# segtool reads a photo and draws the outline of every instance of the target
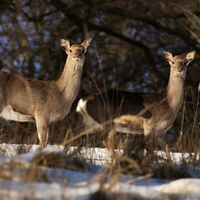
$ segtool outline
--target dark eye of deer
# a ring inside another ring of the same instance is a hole
[[[69,52],[71,53],[72,51],[70,48]]]
[[[172,64],[174,64],[174,61],[171,61]]]

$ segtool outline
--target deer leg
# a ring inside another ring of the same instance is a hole
[[[147,135],[147,143],[150,148],[149,150],[152,156],[154,155],[154,148],[157,146],[161,147],[162,150],[165,151],[167,157],[169,161],[171,161],[171,157],[170,155],[168,146],[167,141],[166,131],[163,132],[157,131],[153,128],[149,129],[146,129],[147,132],[144,133]]]
[[[48,124],[48,139],[46,143],[50,143],[48,144],[53,145],[55,143],[54,138],[54,132],[55,132],[54,128],[54,124],[52,123],[50,124]]]
[[[104,126],[104,130],[103,135],[104,133],[104,139],[103,144],[108,150],[111,154],[112,155],[114,155],[115,154],[114,149],[114,140],[115,128],[113,123],[109,123],[105,125]]]
[[[70,126],[65,135],[64,143],[63,141],[64,147],[63,152],[67,153],[69,149],[69,148],[71,145],[72,144],[68,143],[68,140],[74,137],[72,136],[74,135],[72,130]]]
[[[47,124],[46,120],[38,119],[37,121],[36,119],[36,124],[38,136],[41,149],[45,148],[47,145],[49,137],[49,133],[48,122]]]
[[[158,144],[161,148],[164,152],[165,151],[167,157],[169,162],[171,162],[171,157],[168,145],[167,138],[167,133],[165,132],[167,132],[166,130],[163,134],[163,132],[157,135],[157,138]]]
[[[148,148],[152,150],[153,148],[154,150],[155,144],[155,131],[154,127],[149,124],[150,123],[145,123],[144,126],[144,132],[146,144]]]
[[[154,127],[154,124],[149,123],[151,122],[148,122],[144,123],[144,131],[145,139],[146,149],[149,155],[153,162],[155,160],[155,156],[154,152],[156,143],[156,131]]]

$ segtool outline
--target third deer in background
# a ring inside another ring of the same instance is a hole
[[[136,93],[113,89],[106,88],[92,91],[88,93],[79,100],[76,113],[78,117],[72,131],[79,133],[95,125],[93,132],[103,129],[109,129],[115,124],[116,131],[137,134],[144,134],[149,139],[156,139],[161,146],[167,143],[168,139],[166,135],[167,130],[172,126],[179,110],[182,105],[184,96],[184,85],[188,64],[195,58],[195,50],[185,55],[183,54],[174,56],[169,52],[163,51],[165,60],[168,62],[171,68],[168,85],[164,91],[160,93]],[[123,118],[132,122],[129,127],[122,124]],[[106,144],[108,144],[112,137],[108,136]],[[105,132],[109,133],[110,129]]]

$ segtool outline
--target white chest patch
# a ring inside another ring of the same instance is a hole
[[[15,112],[10,105],[9,105],[5,107],[0,114],[0,117],[4,118],[4,119],[16,121],[23,122],[34,122],[34,121],[33,117],[29,115],[25,115],[18,112]]]
[[[86,101],[85,101],[82,99],[80,99],[77,106],[76,111],[81,113],[82,112],[86,114],[87,114],[86,107]]]
[[[166,121],[162,121],[164,122],[158,124],[156,128],[156,130],[160,130],[158,131],[163,130],[161,131],[165,132],[170,128],[172,127],[173,123],[171,121],[167,120]]]

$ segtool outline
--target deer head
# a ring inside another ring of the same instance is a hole
[[[188,65],[195,57],[196,52],[194,51],[191,52],[185,55],[184,54],[180,55],[173,56],[171,53],[164,50],[163,52],[165,60],[170,64],[171,68],[171,72],[175,74],[177,76],[181,78],[185,79],[187,68]]]
[[[93,38],[88,38],[84,40],[80,45],[78,44],[74,44],[71,46],[70,47],[70,42],[68,40],[62,39],[60,40],[60,44],[62,48],[66,53],[70,59],[68,59],[68,62],[72,62],[71,63],[76,61],[80,61],[80,65],[76,64],[75,66],[74,64],[74,69],[77,70],[80,68],[78,67],[83,65],[82,64],[85,60],[85,54],[87,50],[87,48],[89,45],[92,39]]]

